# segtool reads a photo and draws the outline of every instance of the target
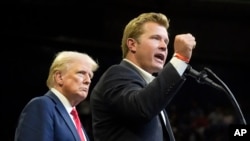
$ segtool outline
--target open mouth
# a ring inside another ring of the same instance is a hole
[[[164,61],[164,55],[162,54],[156,54],[155,56],[158,60],[163,61]]]

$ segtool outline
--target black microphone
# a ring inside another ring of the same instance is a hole
[[[217,89],[223,90],[224,92],[224,88],[218,84],[216,83],[212,80],[208,78],[208,76],[204,70],[200,72],[199,72],[195,70],[189,65],[185,73],[185,74],[194,78],[194,80],[195,78],[197,82],[201,84],[206,84],[211,86]]]

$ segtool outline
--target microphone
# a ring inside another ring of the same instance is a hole
[[[204,70],[200,72],[199,72],[195,70],[189,65],[187,69],[185,74],[194,78],[194,80],[195,78],[197,82],[201,84],[206,84],[211,86],[217,89],[223,90],[224,92],[224,88],[218,84],[216,83],[212,80],[208,78],[208,76]]]
[[[235,109],[236,107],[236,111],[241,121],[244,125],[247,125],[246,121],[239,105],[233,94],[223,81],[213,73],[210,69],[206,68],[200,72],[194,70],[189,64],[184,74],[192,77],[196,79],[198,83],[207,84],[217,89],[224,91],[229,97],[234,107]],[[211,73],[222,85],[222,86],[221,86],[214,82],[210,79],[207,76],[206,71]],[[222,87],[223,85],[225,87]]]

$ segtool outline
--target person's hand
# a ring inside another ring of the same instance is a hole
[[[189,33],[185,34],[180,34],[175,36],[174,45],[174,53],[177,54],[182,57],[186,59],[188,61],[186,61],[187,63],[190,59],[192,55],[192,50],[195,48],[196,44],[195,37],[193,36]]]

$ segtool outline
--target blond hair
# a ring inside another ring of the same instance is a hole
[[[54,76],[54,75],[57,71],[61,71],[66,70],[71,63],[78,59],[84,59],[84,60],[92,65],[91,67],[92,67],[91,69],[93,72],[97,70],[99,66],[96,61],[93,60],[89,55],[85,53],[81,53],[76,51],[62,51],[57,53],[54,60],[51,65],[49,70],[49,74],[46,83],[48,88],[52,88],[55,83]]]
[[[151,13],[143,13],[141,14],[137,17],[131,20],[126,26],[123,33],[123,36],[121,45],[123,58],[125,58],[128,52],[128,48],[126,43],[128,38],[132,38],[136,40],[142,35],[144,31],[143,30],[143,25],[148,22],[152,22],[159,23],[157,24],[164,26],[167,30],[169,27],[169,21],[167,17],[163,14],[161,13],[149,12]]]

